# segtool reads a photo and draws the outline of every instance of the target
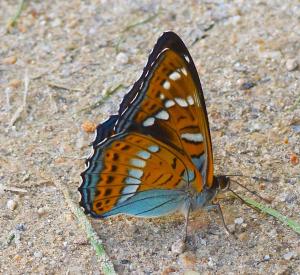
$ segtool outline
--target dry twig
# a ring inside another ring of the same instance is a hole
[[[9,124],[9,127],[10,129],[21,116],[22,112],[25,110],[27,102],[28,91],[30,80],[28,76],[28,72],[26,68],[24,79],[24,87],[23,100],[21,105],[16,111],[12,117]]]

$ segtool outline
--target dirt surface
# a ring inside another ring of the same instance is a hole
[[[89,144],[94,137],[82,129],[81,124],[88,121],[98,124],[116,111],[124,94],[139,76],[150,52],[160,34],[166,30],[173,30],[181,36],[189,49],[197,67],[203,86],[210,120],[217,174],[239,174],[265,177],[272,181],[265,182],[242,178],[236,180],[272,200],[271,206],[287,216],[299,222],[300,192],[300,167],[298,159],[300,155],[300,95],[299,74],[300,8],[298,0],[278,1],[162,1],[103,1],[27,1],[16,26],[6,30],[6,23],[17,13],[18,1],[0,0],[0,102],[0,274],[102,274],[99,262],[84,233],[71,213],[56,183],[60,183],[72,193],[74,200],[78,200],[77,187],[80,182],[80,172],[84,170],[84,157],[90,153]],[[183,233],[183,217],[175,215],[158,219],[138,219],[121,216],[103,221],[92,222],[119,274],[300,274],[300,237],[290,229],[268,216],[255,212],[227,194],[221,202],[227,224],[236,231],[237,240],[225,234],[218,214],[214,212],[198,212],[191,216],[187,249],[183,252],[175,245]],[[233,188],[241,195],[246,193],[233,184]]]

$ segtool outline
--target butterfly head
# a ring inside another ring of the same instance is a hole
[[[217,190],[219,192],[223,192],[229,189],[230,187],[230,178],[227,176],[222,175],[220,176],[214,176],[213,184],[213,188]]]

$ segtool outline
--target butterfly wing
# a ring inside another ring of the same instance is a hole
[[[198,184],[205,185],[210,188],[213,182],[213,158],[211,140],[205,103],[202,89],[198,74],[191,56],[181,39],[174,32],[166,32],[160,37],[151,54],[141,77],[134,85],[132,89],[125,97],[120,107],[118,120],[115,127],[116,132],[129,131],[139,131],[158,139],[171,146],[176,148],[189,155],[195,165],[202,174],[202,179]]]
[[[142,75],[122,101],[118,115],[113,116],[107,121],[97,128],[97,136],[93,143],[94,153],[87,161],[88,168],[82,173],[83,182],[79,189],[82,195],[81,204],[87,212],[96,217],[104,217],[116,214],[123,213],[140,216],[160,216],[182,207],[189,194],[188,189],[200,193],[204,187],[210,188],[213,182],[212,150],[206,110],[201,84],[193,61],[185,45],[177,35],[171,32],[166,32],[160,37],[151,54]],[[142,147],[136,142],[127,139],[139,137]],[[150,149],[152,145],[160,150],[154,153]],[[150,159],[143,159],[143,153],[145,158],[150,154]],[[136,164],[145,165],[142,167],[136,166]]]
[[[105,217],[121,213],[124,213],[137,216],[160,216],[177,210],[183,206],[187,199],[186,188],[190,185],[194,184],[194,188],[198,193],[202,190],[196,190],[195,182],[200,176],[199,172],[188,158],[165,144],[149,136],[138,133],[123,133],[112,136],[96,148],[93,157],[89,162],[89,166],[83,174],[83,183],[79,189],[82,194],[81,204],[85,209],[95,217]]]

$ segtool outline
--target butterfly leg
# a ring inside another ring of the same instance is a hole
[[[226,232],[227,232],[228,235],[232,235],[232,234],[226,224],[225,221],[221,206],[220,206],[219,202],[215,203],[214,206],[216,206],[217,209],[221,218],[222,222]]]
[[[188,205],[187,210],[185,214],[185,220],[184,233],[184,237],[183,241],[186,242],[187,238],[188,220],[189,222],[190,205],[189,207]]]
[[[229,235],[233,235],[233,236],[235,235],[231,232],[230,231],[225,222],[224,216],[222,210],[221,206],[220,206],[219,202],[215,202],[217,203],[213,203],[213,204],[208,206],[207,208],[208,210],[213,209],[217,209],[218,212],[220,216],[224,227],[226,232]]]

